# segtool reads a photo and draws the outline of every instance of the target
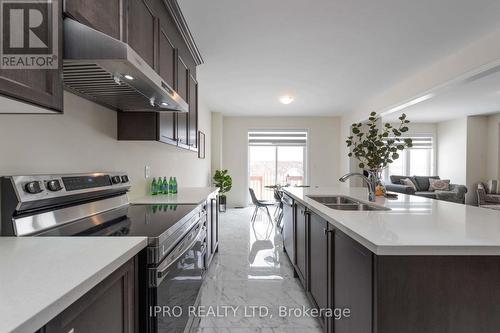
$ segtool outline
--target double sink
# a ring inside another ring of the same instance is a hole
[[[309,198],[324,205],[329,208],[337,210],[350,211],[387,211],[391,209],[389,208],[365,203],[349,197],[345,196],[338,195],[334,196],[330,196],[310,195]]]

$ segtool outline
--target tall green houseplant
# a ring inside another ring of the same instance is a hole
[[[227,193],[231,190],[232,186],[232,179],[230,175],[228,174],[228,170],[224,169],[226,170],[216,170],[215,174],[213,178],[214,181],[214,185],[219,188],[219,210],[223,212],[224,211],[226,210],[226,193]]]
[[[389,123],[381,124],[376,112],[371,112],[367,123],[356,123],[351,125],[351,135],[347,138],[346,143],[350,150],[348,156],[357,159],[359,168],[368,172],[370,177],[376,177],[380,184],[381,171],[400,157],[399,152],[405,149],[412,147],[412,139],[403,137],[404,133],[409,131],[408,125],[410,122],[407,118],[406,114],[402,114],[399,118],[399,122],[395,127]]]

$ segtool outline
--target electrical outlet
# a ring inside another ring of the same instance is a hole
[[[151,175],[151,167],[148,165],[146,165],[145,168],[145,179],[149,179]]]

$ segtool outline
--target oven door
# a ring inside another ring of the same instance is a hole
[[[148,269],[149,280],[148,297],[149,332],[181,332],[188,331],[192,325],[195,318],[190,318],[189,313],[190,307],[196,306],[199,292],[202,285],[205,268],[206,236],[206,229],[202,221],[193,227],[179,243],[165,258],[157,267]]]

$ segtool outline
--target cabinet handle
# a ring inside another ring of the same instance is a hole
[[[324,228],[324,234],[327,235],[328,233],[332,233],[335,231],[333,230],[329,230],[326,228]]]
[[[306,210],[304,213],[304,215],[309,216],[311,215],[311,212]]]

